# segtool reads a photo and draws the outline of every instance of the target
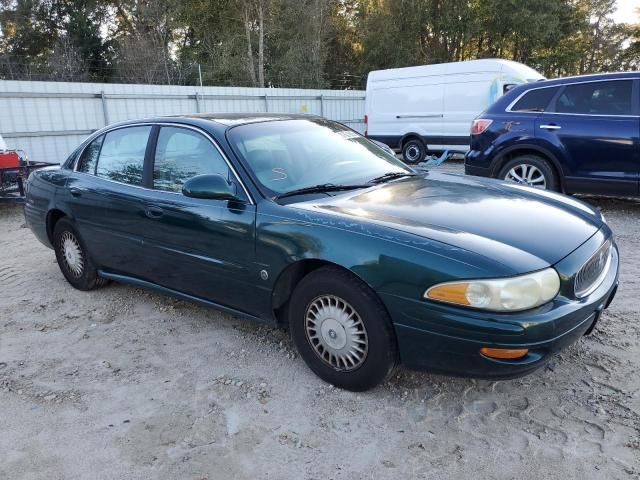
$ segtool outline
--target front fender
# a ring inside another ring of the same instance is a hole
[[[318,260],[338,265],[354,273],[376,292],[416,299],[420,299],[427,288],[434,284],[461,278],[470,278],[511,275],[515,273],[507,267],[473,252],[394,229],[379,226],[369,220],[356,221],[329,214],[311,212],[273,204],[261,209],[257,216],[257,229],[256,256],[258,263],[268,271],[272,289],[280,275],[290,265],[303,260]]]

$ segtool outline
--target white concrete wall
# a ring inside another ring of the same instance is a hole
[[[10,81],[0,81],[0,133],[4,138],[9,148],[24,150],[32,161],[62,162],[82,140],[92,132],[108,124],[124,120],[144,117],[201,112],[227,113],[234,112],[306,113],[320,115],[342,122],[360,132],[364,131],[364,91],[352,91],[226,87],[205,87],[51,82]]]

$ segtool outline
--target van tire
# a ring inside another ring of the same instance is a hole
[[[544,158],[540,156],[531,154],[523,154],[517,155],[506,163],[499,171],[497,178],[506,181],[515,181],[519,183],[528,184],[525,182],[520,182],[512,177],[512,173],[521,174],[527,168],[529,172],[537,170],[538,171],[532,174],[531,178],[536,179],[541,174],[544,179],[544,186],[537,187],[553,191],[559,191],[559,179],[553,166]],[[528,186],[537,186],[532,184]]]
[[[425,145],[420,139],[416,138],[412,138],[403,143],[402,148],[403,161],[408,164],[416,164],[420,163],[424,161],[426,155],[427,149]]]

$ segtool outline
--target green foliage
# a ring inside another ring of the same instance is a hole
[[[0,0],[0,78],[183,84],[232,85],[253,86],[362,88],[368,72],[375,69],[493,57],[522,61],[550,77],[555,76],[640,68],[640,24],[615,24],[611,19],[616,0]]]

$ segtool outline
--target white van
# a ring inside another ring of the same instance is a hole
[[[545,79],[542,75],[525,65],[512,61],[496,59],[487,59],[373,71],[369,73],[366,90],[365,120],[368,137],[386,144],[396,151],[401,151],[406,163],[417,163],[422,161],[428,151],[440,151],[465,152],[469,149],[470,135],[469,131],[472,121],[476,117],[509,89],[515,85]]]
[[[0,136],[0,152],[5,151],[7,150],[7,146],[1,135]]]

